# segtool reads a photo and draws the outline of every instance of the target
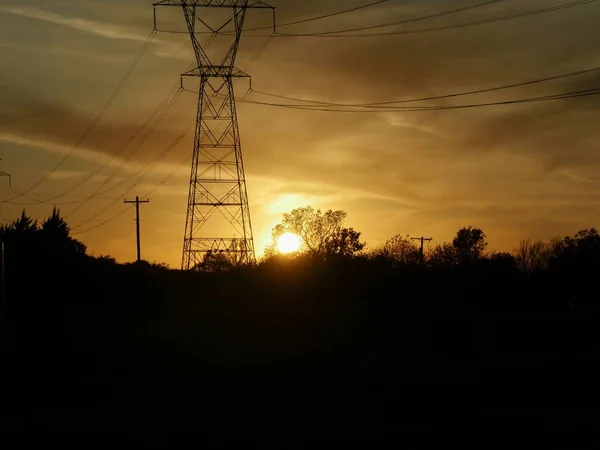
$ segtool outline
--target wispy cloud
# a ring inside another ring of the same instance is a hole
[[[64,156],[72,150],[71,146],[45,139],[43,137],[33,138],[29,138],[16,134],[8,132],[4,132],[0,130],[0,143],[9,143],[24,147],[28,147],[42,150]],[[107,161],[107,155],[89,148],[79,147],[75,153],[75,157],[87,161],[99,164],[106,164],[108,168],[120,168],[123,172],[130,173],[138,173],[147,168],[147,163],[140,161],[135,162],[131,161],[122,166],[122,159],[117,158]],[[152,171],[153,175],[159,175],[170,174],[176,166],[172,163],[168,162],[163,162],[156,165]],[[56,172],[54,178],[69,178],[71,175],[76,176],[76,174],[68,172]]]
[[[3,12],[59,25],[63,25],[81,31],[112,39],[119,39],[139,41],[145,41],[148,36],[130,28],[90,20],[81,18],[64,16],[53,13],[34,7],[2,6],[0,12]]]
[[[52,179],[57,180],[66,179],[77,178],[82,177],[86,175],[86,173],[79,171],[66,171],[60,170],[50,174],[49,178]]]
[[[434,134],[439,134],[439,132],[432,127],[423,125],[416,123],[414,119],[409,118],[404,115],[396,113],[383,113],[383,115],[388,122],[392,127],[399,127],[410,128],[421,131],[425,133]]]
[[[112,24],[94,21],[78,17],[63,16],[34,7],[6,6],[0,6],[0,12],[6,13],[68,27],[82,32],[110,39],[144,42],[148,39],[148,35],[130,27],[125,27]],[[187,47],[180,44],[169,42],[155,37],[153,42],[159,45],[156,51],[156,55],[163,58],[179,59],[183,59],[187,60],[192,58],[193,54]]]

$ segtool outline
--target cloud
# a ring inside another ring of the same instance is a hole
[[[90,112],[76,108],[69,104],[40,98],[31,92],[0,86],[0,139],[22,145],[27,145],[63,154],[70,152],[79,141],[73,157],[95,162],[111,160],[110,166],[119,166],[130,153],[134,153],[126,165],[125,169],[136,169],[152,160],[171,144],[183,127],[178,121],[176,115],[165,116],[161,122],[155,121],[159,116],[155,116],[141,128],[149,114],[140,115],[132,114],[124,119],[111,109],[99,122]],[[172,162],[181,160],[181,146],[176,146],[169,159],[156,170],[170,170]],[[91,132],[87,132],[93,122],[97,122]],[[79,143],[84,133],[86,138]]]
[[[118,39],[138,41],[143,42],[149,37],[130,28],[98,22],[81,18],[64,16],[45,11],[35,7],[4,6],[0,6],[0,12],[3,12],[59,25],[63,25],[80,31],[93,34],[111,39]]]
[[[94,35],[113,40],[125,40],[139,42],[146,42],[149,38],[149,34],[141,32],[134,28],[95,21],[78,17],[65,16],[43,10],[36,7],[28,6],[0,6],[0,12],[11,14],[26,18],[38,20],[57,25],[65,26],[78,31]],[[153,36],[151,41],[155,44],[158,44],[155,53],[158,57],[171,59],[188,60],[193,59],[193,53],[189,46]]]
[[[88,174],[85,173],[80,171],[59,170],[52,173],[49,178],[57,180],[62,179],[81,178]]]

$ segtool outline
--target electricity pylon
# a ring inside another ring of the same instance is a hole
[[[254,244],[234,92],[234,79],[249,76],[235,67],[235,63],[247,11],[252,8],[275,9],[260,1],[246,0],[166,0],[157,3],[153,6],[173,6],[182,8],[196,59],[197,67],[183,74],[182,77],[198,77],[200,82],[197,114],[182,261],[182,270],[195,269],[203,260],[205,255],[211,253],[233,253],[237,262],[248,263],[255,261]],[[218,64],[214,63],[198,40],[198,31],[226,37],[228,42],[225,49],[218,58]],[[209,14],[209,8],[220,8],[217,13]]]

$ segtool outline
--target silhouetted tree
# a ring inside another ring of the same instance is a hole
[[[351,257],[364,249],[365,243],[360,241],[360,237],[361,233],[351,228],[342,228],[335,232],[326,242],[324,246],[324,253],[327,255],[337,255],[345,257]]]
[[[50,235],[54,237],[61,238],[65,239],[69,237],[70,228],[64,219],[61,217],[60,212],[56,207],[54,207],[51,215],[43,221],[41,227],[41,231]]]
[[[600,236],[595,228],[581,230],[572,237],[568,236],[554,245],[551,258],[551,264],[553,268],[575,270],[599,268],[600,264]]]
[[[434,247],[432,250],[427,253],[425,257],[427,266],[435,268],[447,268],[452,267],[457,265],[458,261],[458,257],[457,252],[455,248],[452,244],[447,243],[443,243]]]
[[[35,233],[38,229],[38,224],[36,219],[35,222],[32,218],[27,215],[25,210],[23,210],[19,218],[12,222],[12,225],[8,228],[8,232],[13,232],[17,234],[22,234]]]
[[[453,240],[452,244],[456,252],[456,255],[460,264],[469,264],[481,258],[488,244],[485,241],[486,237],[483,231],[478,228],[474,228],[470,227],[461,227]]]
[[[550,245],[541,241],[533,241],[530,239],[521,241],[518,248],[514,251],[517,267],[526,274],[531,275],[539,271],[547,268],[552,250]]]
[[[320,256],[334,255],[347,256],[352,256],[361,251],[365,244],[360,241],[360,233],[353,229],[343,227],[347,214],[340,210],[335,211],[329,210],[324,213],[311,207],[296,208],[289,213],[284,214],[282,222],[275,227],[272,232],[273,242],[266,252],[268,256],[276,253],[275,249],[278,238],[288,232],[296,234],[300,237],[302,244],[300,251]]]
[[[7,267],[23,267],[31,262],[37,248],[38,223],[26,214],[24,209],[20,216],[9,225],[4,228],[4,238],[6,249],[6,253]]]
[[[502,270],[505,269],[512,269],[517,268],[517,264],[516,259],[512,254],[505,252],[493,252],[481,260],[490,268]]]
[[[109,265],[116,265],[117,263],[116,259],[115,258],[108,255],[103,255],[93,258],[96,262]]]
[[[85,255],[86,247],[83,243],[69,236],[69,227],[56,208],[54,208],[52,214],[39,225],[37,221],[28,216],[25,211],[14,221],[10,225],[3,228],[4,239],[6,244],[6,251],[7,267],[16,270],[21,270],[26,267],[34,265],[41,265],[47,268],[60,269],[63,264],[74,262],[75,258]]]
[[[383,259],[389,262],[394,266],[410,265],[419,264],[421,261],[420,251],[414,242],[407,235],[406,237],[398,234],[386,242],[383,247],[374,251],[372,256]]]
[[[199,263],[195,269],[196,270],[204,272],[217,273],[226,272],[232,270],[234,267],[229,258],[227,253],[223,251],[210,251],[205,254],[201,263]]]
[[[87,248],[83,243],[75,239],[70,236],[70,227],[61,215],[59,210],[55,207],[50,216],[43,221],[39,230],[40,236],[40,246],[42,246],[42,250],[55,256],[67,257],[70,255],[81,254],[85,254]]]
[[[230,243],[228,250],[212,251],[206,253],[202,261],[195,269],[200,271],[217,273],[222,272],[226,272],[246,265],[246,261],[244,260],[245,248],[245,243],[243,240],[235,239]]]

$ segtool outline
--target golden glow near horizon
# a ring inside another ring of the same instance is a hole
[[[277,249],[280,253],[285,254],[290,254],[299,251],[301,244],[301,238],[297,235],[293,233],[288,232],[279,237],[277,241]]]

